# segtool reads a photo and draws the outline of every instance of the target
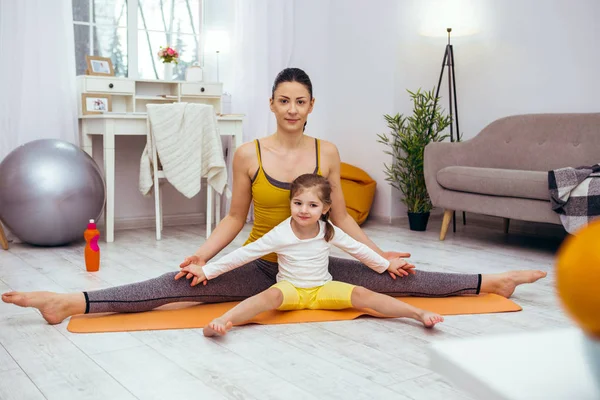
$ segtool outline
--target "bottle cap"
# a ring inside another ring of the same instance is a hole
[[[96,229],[97,227],[95,223],[95,220],[94,219],[90,219],[88,225],[87,224],[87,229]]]

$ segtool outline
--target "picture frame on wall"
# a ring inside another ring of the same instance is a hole
[[[86,115],[95,114],[101,114],[112,111],[112,99],[110,94],[99,94],[101,93],[93,94],[88,93],[86,94],[82,94],[82,100],[81,104],[82,108],[82,114]]]
[[[86,59],[87,67],[86,72],[88,75],[105,76],[114,76],[114,70],[112,62],[110,58],[104,57],[86,55]]]

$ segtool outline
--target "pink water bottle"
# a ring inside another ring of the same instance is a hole
[[[96,226],[95,221],[91,218],[84,233],[84,237],[87,243],[85,249],[84,253],[86,268],[87,272],[95,272],[99,270],[100,262],[100,251],[98,243],[100,233]]]

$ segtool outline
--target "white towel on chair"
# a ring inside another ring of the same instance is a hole
[[[201,178],[206,177],[209,185],[218,193],[222,194],[227,183],[227,170],[223,154],[221,139],[218,129],[214,108],[210,105],[186,103],[174,103],[170,104],[148,104],[148,116],[152,132],[148,132],[149,138],[140,160],[140,168],[139,189],[143,195],[147,195],[153,185],[153,173],[150,141],[154,141],[163,171],[167,180],[180,192],[189,198],[198,194],[201,188]]]

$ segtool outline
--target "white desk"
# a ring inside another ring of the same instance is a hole
[[[96,115],[83,115],[79,116],[80,126],[80,141],[82,149],[92,156],[92,135],[99,135],[103,136],[103,157],[106,187],[105,225],[107,242],[114,242],[114,220],[115,180],[115,137],[121,135],[140,135],[145,136],[147,133],[146,114],[138,113],[115,114],[107,113]],[[233,136],[232,145],[228,158],[232,159],[235,149],[242,145],[242,117],[237,116],[233,117],[217,117],[219,131],[222,136]],[[214,213],[216,222],[219,223],[220,213]],[[207,223],[207,236],[211,230],[211,224]],[[208,203],[207,207],[212,206]]]
[[[432,344],[430,351],[430,369],[448,378],[478,399],[487,400],[600,400],[600,391],[595,385],[591,370],[583,352],[583,335],[578,329],[573,328],[532,333],[499,335],[446,341]]]

